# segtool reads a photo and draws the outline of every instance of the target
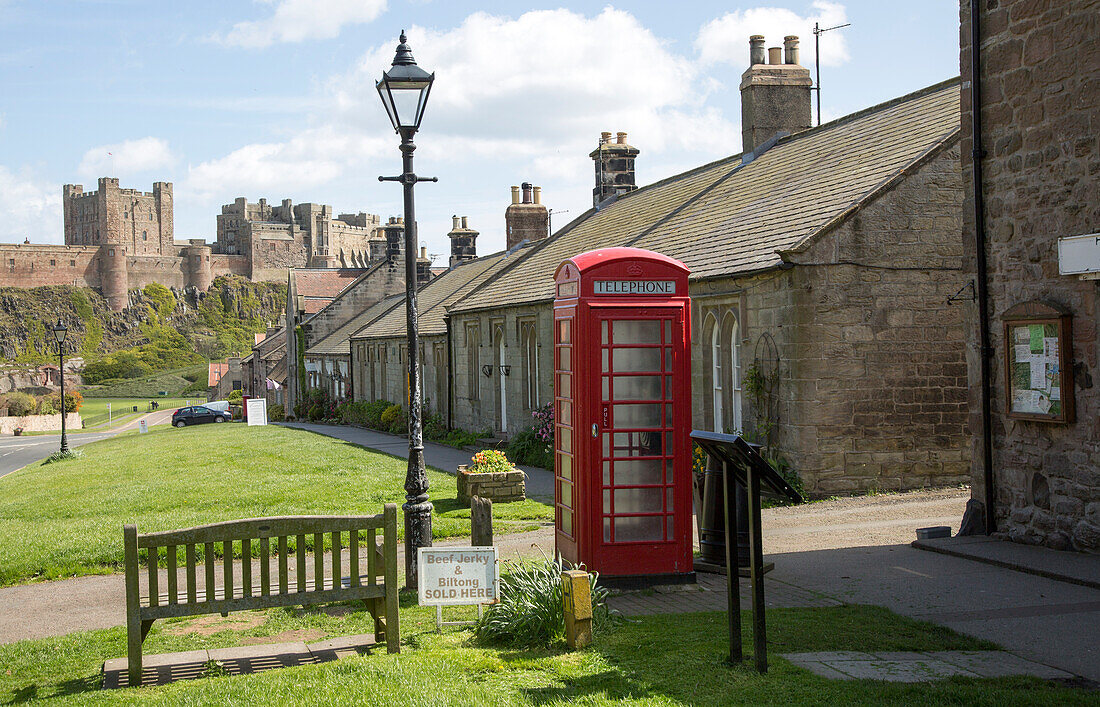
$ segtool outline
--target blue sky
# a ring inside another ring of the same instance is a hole
[[[801,35],[802,65],[814,69],[812,23],[852,25],[822,37],[822,102],[825,121],[955,76],[958,72],[958,6],[956,0],[738,3],[705,1],[593,3],[399,0],[0,0],[0,242],[62,242],[61,184],[78,183],[93,189],[98,176],[117,176],[124,186],[150,191],[153,180],[175,183],[176,238],[214,238],[215,214],[237,196],[334,204],[338,212],[366,211],[386,217],[401,213],[400,186],[375,180],[400,168],[397,143],[372,85],[392,60],[397,34],[405,28],[418,63],[438,76],[417,143],[417,173],[438,176],[441,182],[416,187],[420,237],[434,254],[447,254],[451,214],[466,215],[480,232],[480,254],[504,247],[503,215],[512,185],[527,181],[543,187],[543,201],[558,213],[556,228],[591,205],[593,170],[588,156],[602,131],[625,131],[641,153],[636,163],[640,185],[740,150],[739,79],[748,62],[748,34],[765,33],[768,46],[780,45],[784,34]]]

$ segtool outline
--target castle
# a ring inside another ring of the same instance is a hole
[[[379,216],[365,213],[333,215],[332,206],[306,203],[295,206],[287,199],[278,206],[269,206],[264,198],[252,205],[243,197],[223,206],[217,218],[216,242],[212,244],[200,239],[175,241],[172,183],[156,181],[151,192],[120,188],[118,178],[99,178],[97,191],[84,192],[82,185],[63,186],[64,245],[0,244],[0,286],[33,287],[48,285],[69,285],[98,288],[115,311],[127,307],[129,288],[156,282],[172,288],[205,291],[217,275],[236,274],[257,281],[283,280],[288,267],[335,268],[363,268],[385,258],[386,240]]]

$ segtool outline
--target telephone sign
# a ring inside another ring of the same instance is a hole
[[[684,580],[692,577],[691,478],[690,301],[688,297],[687,268],[678,261],[655,252],[632,248],[609,248],[580,254],[561,263],[555,274],[557,296],[554,307],[555,471],[556,550],[567,560],[608,577],[637,577]]]

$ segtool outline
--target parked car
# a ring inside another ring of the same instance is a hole
[[[228,413],[221,411],[211,409],[204,406],[191,406],[178,409],[173,413],[172,420],[172,425],[176,427],[184,427],[190,425],[214,422],[219,423],[226,422],[229,418]]]

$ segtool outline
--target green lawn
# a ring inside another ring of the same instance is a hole
[[[882,608],[863,606],[769,610],[770,672],[758,675],[748,662],[733,668],[725,664],[725,616],[721,612],[642,617],[596,637],[594,645],[585,651],[495,649],[476,646],[466,628],[435,634],[432,609],[415,606],[412,594],[402,596],[402,654],[389,656],[383,652],[320,665],[274,670],[246,676],[202,678],[168,686],[107,691],[99,690],[101,661],[125,655],[125,630],[118,628],[0,646],[0,703],[16,703],[46,698],[55,703],[167,704],[528,705],[725,705],[729,704],[862,705],[1097,705],[1097,693],[1063,688],[1031,678],[954,679],[914,685],[861,681],[828,681],[779,659],[778,653],[832,650],[978,650],[996,647],[940,627],[897,616]],[[369,615],[346,606],[249,612],[221,617],[157,622],[145,642],[146,654],[240,645],[267,636],[269,641],[313,640],[372,631]],[[448,619],[472,616],[472,608],[449,609]],[[751,654],[751,639],[744,635],[746,655]]]
[[[154,429],[145,435],[128,434],[81,447],[82,458],[48,465],[36,464],[0,478],[0,585],[118,570],[122,561],[122,524],[135,522],[140,532],[180,528],[225,520],[272,515],[317,514],[375,514],[388,502],[403,503],[406,461],[306,431],[274,426],[248,427],[242,424]],[[429,469],[430,495],[434,505],[433,536],[442,538],[468,535],[470,509],[457,502],[455,476]],[[496,532],[530,530],[552,520],[552,507],[530,500],[493,506]]]
[[[173,410],[191,404],[199,404],[205,401],[205,397],[197,396],[190,399],[176,398],[86,398],[80,412],[86,430],[101,427],[106,431],[108,420],[107,404],[111,404],[111,424],[112,428],[131,420],[149,411],[149,402],[155,400],[159,405],[159,410]],[[132,409],[134,405],[138,406],[139,413],[134,413]]]
[[[205,362],[190,366],[158,372],[145,377],[119,381],[105,386],[91,386],[81,391],[85,398],[94,397],[134,397],[152,399],[161,391],[167,391],[168,396],[177,397],[204,397],[206,393],[207,373],[208,366]]]

